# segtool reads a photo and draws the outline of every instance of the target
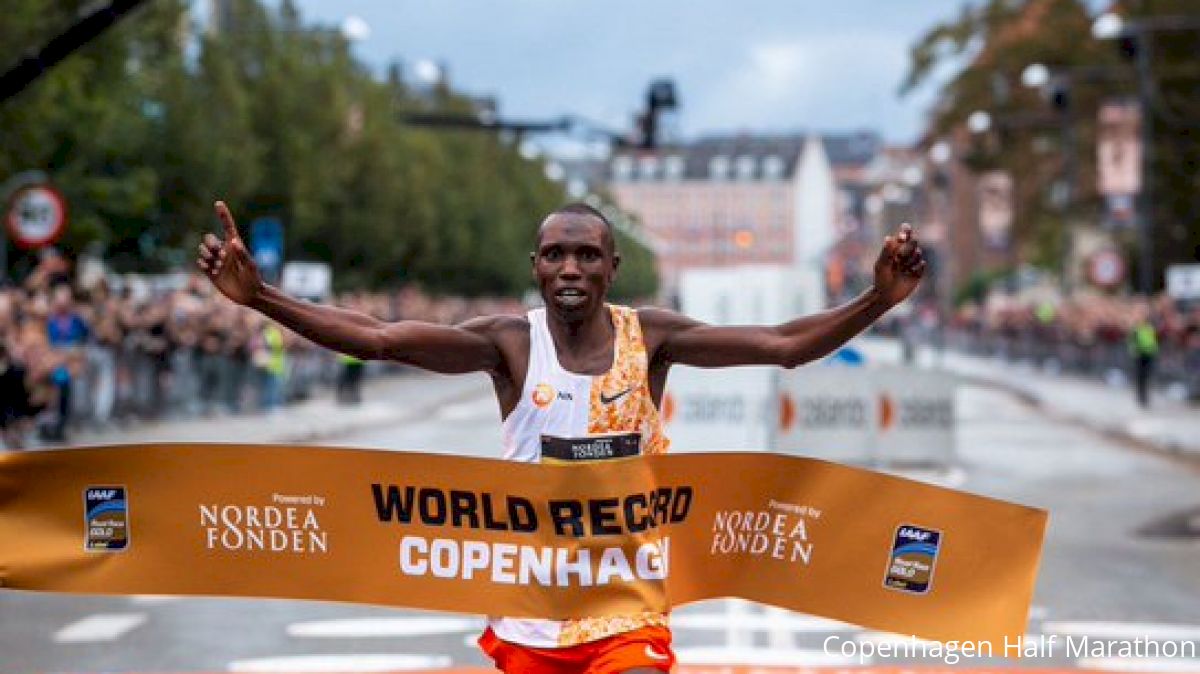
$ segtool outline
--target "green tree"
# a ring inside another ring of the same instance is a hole
[[[178,25],[186,9],[180,0],[167,0],[141,8],[130,18],[54,68],[50,73],[0,108],[0,127],[6,131],[0,138],[0,180],[22,170],[38,170],[49,174],[67,199],[70,207],[70,226],[61,245],[76,251],[90,244],[104,247],[135,234],[154,230],[159,182],[157,165],[146,158],[154,156],[156,129],[161,111],[157,97],[162,71],[148,65],[171,55]],[[47,10],[43,3],[20,1],[7,13],[0,43],[14,46],[14,51],[26,52],[38,47],[71,23],[82,2],[65,2]],[[38,12],[23,11],[37,5]],[[7,52],[9,64],[16,57]]]
[[[381,82],[354,57],[339,30],[305,23],[292,0],[283,0],[275,10],[261,0],[233,0],[227,26],[202,34],[191,24],[188,0],[154,0],[66,60],[16,98],[0,106],[0,182],[19,171],[34,169],[48,173],[70,201],[71,225],[63,244],[70,252],[96,248],[120,269],[147,271],[189,266],[201,232],[211,228],[213,199],[225,198],[245,225],[266,214],[284,220],[286,257],[331,262],[340,288],[380,288],[415,281],[442,293],[518,295],[531,286],[526,259],[539,218],[565,201],[561,186],[545,177],[542,163],[523,158],[512,142],[477,132],[439,132],[406,126],[400,116],[406,109],[474,115],[479,104],[443,83],[428,93],[408,87],[395,66]],[[0,56],[10,61],[65,29],[84,0],[65,0],[48,9],[41,0],[11,0],[0,28]],[[648,252],[629,242],[623,283],[640,291],[653,264]]]
[[[1101,100],[1129,91],[1128,71],[1110,45],[1091,37],[1092,17],[1084,0],[989,0],[964,7],[955,19],[932,27],[911,47],[909,72],[900,92],[907,93],[929,81],[943,66],[958,65],[957,70],[942,86],[929,125],[929,135],[950,135],[975,111],[988,112],[993,120],[992,130],[974,139],[965,163],[975,171],[1005,169],[1014,179],[1014,238],[1024,260],[1055,268],[1062,258],[1068,220],[1097,218],[1102,207],[1095,190],[1095,156],[1096,116]],[[1039,63],[1055,75],[1046,92],[1023,87],[1021,75],[1029,65]],[[1075,184],[1070,204],[1054,202],[1054,184],[1070,180]],[[1074,163],[1074,179],[1066,177]]]
[[[1200,229],[1193,223],[1200,201],[1200,139],[1195,120],[1200,118],[1200,29],[1200,8],[1191,0],[1123,0],[1112,7],[1133,22],[1168,18],[1179,28],[1142,34],[1144,42],[1096,40],[1091,33],[1093,18],[1084,0],[991,0],[964,7],[957,18],[933,27],[912,47],[909,73],[901,92],[908,92],[929,81],[942,65],[958,64],[957,72],[941,87],[939,103],[930,122],[930,134],[948,134],[976,110],[988,110],[996,121],[994,132],[978,140],[966,162],[976,170],[1007,168],[1016,180],[1015,234],[1024,258],[1049,267],[1061,260],[1066,219],[1099,222],[1103,207],[1095,188],[1096,115],[1101,102],[1114,98],[1134,98],[1138,91],[1138,74],[1131,63],[1137,49],[1150,49],[1153,97],[1148,108],[1153,130],[1153,165],[1149,167],[1153,213],[1156,286],[1161,286],[1163,265],[1200,257]],[[1069,97],[1058,99],[1059,107],[1020,85],[1020,73],[1031,63],[1042,63],[1069,76]],[[1049,199],[1052,184],[1064,173],[1064,160],[1069,154],[1078,169],[1073,201],[1066,211]],[[1134,232],[1126,231],[1122,239],[1130,253],[1137,242]],[[1071,127],[1070,135],[1061,132],[1064,119]]]

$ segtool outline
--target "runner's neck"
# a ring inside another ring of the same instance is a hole
[[[591,354],[599,350],[608,350],[615,342],[616,332],[609,306],[603,303],[600,309],[592,315],[578,321],[565,321],[548,311],[546,313],[546,322],[557,352],[562,356],[566,356],[571,360]]]

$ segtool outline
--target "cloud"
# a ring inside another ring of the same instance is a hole
[[[698,129],[768,128],[773,130],[873,128],[894,131],[897,114],[912,114],[901,110],[895,92],[907,66],[907,37],[881,32],[873,34],[851,34],[833,33],[751,44],[712,76],[716,84],[702,90],[685,113],[687,127]]]
[[[767,97],[779,97],[788,95],[804,78],[805,54],[803,46],[799,44],[766,44],[752,47],[749,55],[750,67],[748,74],[751,86],[757,86]]]

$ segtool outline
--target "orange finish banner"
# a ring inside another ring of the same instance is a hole
[[[819,460],[760,453],[673,454],[563,465],[541,465],[419,453],[260,445],[165,444],[0,453],[0,588],[102,594],[190,594],[330,600],[496,615],[562,618],[664,610],[703,599],[734,596],[901,634],[943,641],[991,642],[998,653],[1024,634],[1047,517],[1043,511]]]

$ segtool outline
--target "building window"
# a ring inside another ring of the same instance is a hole
[[[754,157],[750,155],[742,155],[737,158],[736,170],[738,180],[749,180],[753,178],[755,163]]]
[[[622,181],[630,180],[632,178],[633,162],[632,157],[625,155],[619,155],[613,159],[612,166],[612,172],[615,180]]]
[[[714,155],[709,162],[709,172],[711,180],[723,180],[727,178],[729,169],[729,158],[723,155]]]
[[[640,178],[647,180],[652,180],[657,177],[659,166],[658,157],[651,155],[647,155],[640,158],[639,167]]]
[[[666,156],[664,168],[665,176],[668,180],[678,180],[682,179],[684,172],[684,161],[683,157],[675,155]]]
[[[770,155],[763,160],[763,178],[769,180],[780,180],[783,176],[784,163],[781,157],[774,155]]]

